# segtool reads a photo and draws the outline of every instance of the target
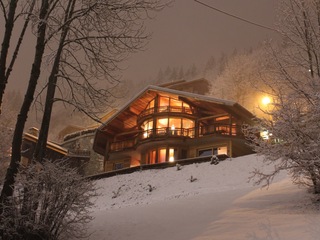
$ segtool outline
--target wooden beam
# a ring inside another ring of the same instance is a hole
[[[230,116],[230,114],[226,113],[224,114],[217,114],[210,116],[199,118],[199,121],[211,119],[219,117]]]

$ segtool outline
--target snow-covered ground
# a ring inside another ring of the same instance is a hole
[[[307,193],[306,189],[292,185],[285,173],[277,177],[274,182],[268,189],[253,185],[248,179],[252,170],[257,167],[267,170],[273,166],[263,166],[261,157],[253,155],[222,161],[217,166],[209,163],[194,164],[183,166],[178,172],[176,167],[159,170],[148,170],[125,175],[121,175],[96,181],[102,195],[97,198],[93,214],[95,218],[90,225],[91,239],[122,240],[235,240],[241,239],[256,240],[320,240],[320,218],[318,205],[311,194]]]

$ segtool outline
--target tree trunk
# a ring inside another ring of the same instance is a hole
[[[52,112],[57,81],[57,74],[59,73],[60,61],[66,37],[68,33],[69,29],[69,24],[70,24],[69,20],[72,16],[74,10],[75,0],[70,1],[66,10],[66,15],[64,21],[65,24],[62,30],[57,51],[52,69],[49,77],[46,96],[44,113],[43,115],[41,127],[39,133],[38,141],[35,148],[33,159],[38,162],[42,162],[45,157],[46,151],[46,146],[47,142],[50,123]]]
[[[21,157],[21,149],[23,133],[29,110],[34,98],[34,95],[40,74],[40,70],[45,47],[45,41],[46,27],[47,27],[45,19],[47,17],[47,13],[49,6],[48,0],[42,0],[41,10],[39,15],[40,21],[38,25],[36,50],[33,63],[30,77],[27,91],[19,114],[17,120],[13,137],[12,148],[12,154],[10,164],[7,170],[5,178],[3,187],[0,198],[0,215],[3,211],[3,207],[2,209],[1,203],[6,203],[8,199],[13,193],[16,173],[17,174]]]
[[[17,7],[17,4],[18,0],[11,0],[10,2],[8,15],[6,20],[5,29],[3,40],[1,48],[0,61],[0,106],[1,108],[2,101],[6,86],[7,82],[6,73],[6,62],[9,49],[10,45],[10,42],[14,25],[15,12]]]

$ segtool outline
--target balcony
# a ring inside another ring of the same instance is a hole
[[[197,132],[199,137],[204,137],[209,135],[224,136],[232,136],[234,137],[238,136],[242,137],[243,135],[241,130],[241,126],[237,125],[219,124],[214,125],[206,126],[202,126],[198,129],[194,128],[187,129],[183,128],[177,128],[173,129],[169,128],[158,128],[154,131],[152,129],[145,131],[139,133],[134,137],[120,141],[116,141],[110,144],[110,151],[112,152],[121,151],[134,148],[138,143],[142,143],[149,140],[163,138],[195,138]]]
[[[146,117],[147,116],[152,115],[156,113],[180,113],[190,115],[194,114],[193,113],[191,109],[192,108],[184,107],[166,106],[160,106],[162,107],[154,108],[147,109],[142,112],[141,113],[138,118],[138,122],[142,119]]]
[[[137,144],[144,141],[156,138],[171,137],[185,137],[194,138],[195,134],[195,130],[194,128],[190,129],[178,128],[174,129],[168,128],[157,128],[155,132],[151,129],[146,131],[141,132],[135,137],[128,139],[111,143],[110,148],[111,151],[120,151],[133,148]]]
[[[242,127],[238,125],[222,124],[216,124],[212,125],[206,126],[201,126],[199,130],[199,136],[211,135],[213,134],[217,135],[234,136],[241,136],[242,138],[243,134],[241,128]]]

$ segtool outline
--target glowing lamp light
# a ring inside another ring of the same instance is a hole
[[[148,137],[148,133],[145,131],[143,134],[144,138],[147,138]]]
[[[174,162],[174,157],[169,157],[169,162]]]
[[[262,104],[267,105],[271,103],[271,101],[270,97],[266,96],[262,99]]]

